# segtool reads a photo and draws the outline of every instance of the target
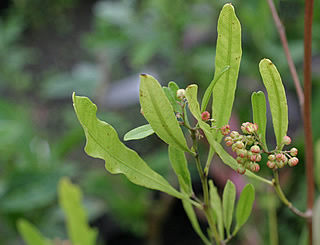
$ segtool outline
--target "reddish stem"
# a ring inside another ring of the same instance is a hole
[[[305,154],[306,168],[307,190],[307,212],[312,212],[314,199],[314,177],[313,172],[314,168],[313,155],[312,127],[311,122],[311,97],[312,87],[311,76],[312,54],[312,31],[313,9],[313,0],[306,0],[305,3],[304,29],[304,99],[305,97],[304,106],[304,119],[305,141]],[[308,219],[309,240],[309,244],[312,245],[312,219]]]

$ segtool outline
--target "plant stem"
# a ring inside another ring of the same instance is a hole
[[[201,180],[204,198],[204,202],[203,209],[207,219],[209,226],[211,229],[213,233],[213,235],[217,245],[220,244],[220,238],[214,221],[212,215],[213,210],[212,209],[210,203],[209,196],[208,181],[207,176],[203,171],[199,157],[198,152],[198,148],[197,141],[195,133],[195,130],[191,130],[191,135],[193,142],[193,148],[196,153],[195,158],[197,169]]]
[[[274,188],[280,199],[293,213],[300,217],[308,219],[310,218],[310,216],[309,212],[304,213],[299,210],[294,206],[292,204],[286,197],[283,192],[280,185],[279,180],[278,169],[276,169],[273,171],[274,175],[273,184]]]
[[[293,79],[297,94],[299,102],[301,113],[302,114],[303,114],[304,102],[304,96],[296,69],[288,46],[288,43],[285,31],[285,29],[280,19],[274,4],[273,0],[268,0],[268,2],[274,21],[281,41],[287,60],[291,74],[291,75]]]
[[[306,0],[305,3],[304,29],[304,100],[304,120],[305,142],[305,153],[306,169],[307,191],[307,212],[312,214],[313,205],[314,199],[314,177],[313,172],[314,168],[313,151],[312,133],[311,118],[311,100],[312,84],[311,80],[312,50],[312,30],[313,12],[313,8],[314,0]],[[309,244],[312,245],[312,221],[311,217],[308,221],[309,240]]]

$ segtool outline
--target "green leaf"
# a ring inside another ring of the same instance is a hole
[[[314,176],[316,185],[319,191],[320,191],[320,140],[317,140],[315,146],[315,157]]]
[[[177,101],[178,101],[177,95],[177,91],[179,88],[177,84],[175,82],[171,81],[170,83],[169,81],[168,87],[163,87],[164,92],[171,104],[175,112],[178,112],[183,113],[181,106],[179,105]]]
[[[235,14],[234,7],[230,4],[225,4],[220,14],[218,21],[218,35],[216,48],[215,69],[215,77],[226,67],[231,67],[222,76],[216,84],[213,91],[212,118],[216,120],[215,126],[219,128],[227,124],[231,115],[239,70],[242,53],[241,44],[241,25]],[[215,139],[220,142],[222,135],[218,132],[214,132]]]
[[[236,225],[235,229],[233,233],[235,235],[241,227],[248,219],[251,213],[251,212],[255,197],[255,190],[253,185],[251,184],[247,184],[242,191],[242,192],[239,199],[236,210]]]
[[[188,107],[190,111],[197,120],[200,127],[203,131],[209,143],[212,148],[219,156],[224,163],[230,167],[235,170],[237,169],[239,165],[235,159],[229,154],[224,150],[220,143],[217,142],[214,137],[210,127],[208,124],[203,121],[202,122],[199,104],[197,100],[197,94],[198,86],[194,84],[187,86],[186,93],[186,97],[188,101],[189,105]],[[255,178],[272,186],[273,185],[271,181],[266,180],[263,178],[255,174],[248,170],[247,170],[245,174],[249,177]]]
[[[203,112],[205,111],[211,95],[212,95],[213,90],[216,84],[224,73],[229,69],[230,69],[230,66],[228,66],[226,67],[220,71],[218,75],[214,77],[210,84],[206,90],[202,100],[201,107],[201,112]]]
[[[235,206],[236,190],[235,185],[229,180],[228,180],[224,188],[223,196],[222,200],[223,212],[224,223],[228,237],[230,236],[230,228],[232,223],[234,206]]]
[[[27,245],[49,245],[53,244],[50,240],[46,238],[39,232],[37,228],[28,221],[23,219],[19,219],[17,223],[17,228],[24,241]]]
[[[194,210],[191,203],[187,200],[186,199],[182,199],[182,203],[185,211],[190,221],[192,226],[196,233],[197,233],[204,243],[204,244],[208,245],[212,244],[203,233],[201,229]]]
[[[168,151],[169,153],[169,157],[172,167],[178,178],[180,185],[180,186],[184,192],[188,194],[189,196],[193,193],[192,189],[192,185],[190,173],[188,168],[188,164],[184,152],[175,148],[175,147],[169,145]]]
[[[63,208],[66,218],[67,228],[69,238],[73,244],[82,245],[95,245],[98,233],[95,229],[90,228],[86,212],[82,204],[82,194],[80,188],[72,184],[68,178],[64,177],[60,181],[58,189],[59,199],[60,206]]]
[[[166,143],[186,152],[191,152],[188,147],[182,131],[173,111],[173,108],[166,96],[158,81],[154,77],[147,75],[143,74],[139,77],[141,78],[140,87],[140,102],[144,115],[146,119],[154,130],[157,135]]]
[[[266,126],[267,122],[266,111],[266,101],[264,93],[261,91],[257,92],[254,92],[251,97],[252,106],[253,114],[253,120],[258,126],[258,134],[262,142],[264,149],[269,149],[267,148],[266,139]]]
[[[218,193],[217,189],[214,185],[212,180],[209,180],[209,186],[210,200],[210,204],[216,216],[216,221],[218,228],[219,233],[221,238],[224,239],[224,234],[223,215],[222,208],[221,199]]]
[[[151,124],[145,124],[147,125],[143,125],[131,130],[125,134],[124,139],[124,141],[134,140],[141,139],[145,138],[153,134],[154,132],[154,131],[150,125]]]
[[[179,198],[186,197],[172,187],[164,178],[150,168],[139,156],[136,152],[128,148],[120,141],[116,132],[111,125],[96,118],[97,107],[88,98],[76,96],[73,93],[73,98],[74,108],[78,118],[84,130],[87,140],[85,150],[88,155],[93,157],[105,160],[105,166],[108,171],[113,174],[123,173],[131,182],[148,188],[162,191]]]
[[[283,137],[287,135],[288,123],[288,112],[287,101],[285,92],[280,75],[277,69],[273,63],[268,59],[262,59],[259,64],[260,73],[262,77],[264,85],[267,90],[268,96],[272,117],[274,131],[276,138],[277,145],[279,148],[282,142]]]

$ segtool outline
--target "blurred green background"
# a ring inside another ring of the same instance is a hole
[[[214,62],[217,18],[222,5],[231,1],[215,0],[118,0],[114,1],[90,0],[16,0],[8,1],[2,0],[0,4],[0,229],[0,244],[22,244],[16,229],[16,220],[24,217],[34,224],[48,237],[66,239],[63,214],[57,203],[57,183],[62,176],[68,176],[82,188],[91,224],[99,229],[99,244],[201,244],[183,212],[180,202],[162,194],[152,192],[131,184],[122,176],[112,176],[105,171],[103,162],[87,157],[83,150],[85,136],[72,108],[71,93],[88,96],[99,106],[98,117],[107,121],[118,131],[120,139],[128,130],[145,123],[138,102],[139,73],[148,73],[153,75],[164,85],[173,80],[182,88],[191,83],[199,84],[202,93],[211,80],[214,72]],[[306,205],[302,122],[294,87],[283,51],[266,0],[234,0],[233,4],[242,25],[243,54],[234,111],[231,121],[232,128],[236,129],[240,122],[251,120],[250,94],[254,91],[263,90],[258,68],[259,61],[265,57],[270,58],[280,71],[286,89],[289,106],[289,133],[299,151],[300,164],[294,168],[281,171],[284,189],[292,201],[303,210]],[[265,186],[257,185],[257,199],[252,218],[237,240],[230,244],[269,244],[269,218],[277,216],[280,244],[304,244],[306,235],[303,222],[291,214],[277,199],[273,199]],[[303,65],[303,18],[304,0],[279,0],[276,4],[287,32],[291,52],[301,78]],[[175,184],[176,180],[169,165],[166,147],[155,135],[138,142],[125,143],[141,154],[151,167]],[[320,137],[320,96],[320,11],[315,11],[313,54],[313,131],[315,140]],[[212,176],[222,190],[227,177],[231,177],[240,189],[246,180],[229,171],[217,161]],[[271,146],[275,140],[269,122],[268,136]],[[267,167],[262,167],[262,174],[268,176]],[[320,9],[320,2],[316,1],[315,10]],[[196,190],[198,183],[196,179],[194,183]]]

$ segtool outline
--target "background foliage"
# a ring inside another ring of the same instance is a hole
[[[57,186],[61,176],[68,176],[82,188],[91,224],[98,227],[100,243],[116,244],[126,238],[132,244],[155,240],[175,244],[183,243],[184,239],[200,243],[187,220],[178,201],[131,184],[122,176],[110,176],[105,172],[102,162],[91,159],[83,153],[84,135],[71,106],[71,92],[90,96],[105,111],[98,116],[111,123],[122,137],[130,129],[145,123],[144,118],[139,115],[138,92],[139,73],[150,73],[156,76],[164,85],[174,79],[181,88],[191,83],[198,83],[203,90],[213,77],[217,18],[221,8],[226,1],[193,0],[189,1],[149,0],[95,1],[91,0],[45,1],[2,1],[0,16],[0,228],[0,244],[18,244],[20,240],[16,228],[16,221],[21,218],[29,219],[47,237],[67,238],[62,210],[58,207]],[[293,170],[282,171],[281,179],[289,196],[298,207],[303,209],[305,202],[302,125],[296,96],[283,51],[266,1],[262,0],[233,1],[242,26],[243,54],[231,125],[236,125],[235,122],[251,120],[250,95],[253,90],[263,89],[259,76],[258,63],[264,56],[274,61],[281,74],[285,86],[289,104],[289,134],[299,145],[301,164]],[[278,217],[280,244],[295,244],[298,239],[303,245],[303,225],[285,208],[269,196],[269,190],[258,188],[254,214],[243,236],[243,244],[250,244],[246,237],[250,237],[253,244],[268,244],[268,219]],[[300,76],[302,73],[303,37],[303,0],[279,0],[277,6],[288,35],[289,45]],[[140,153],[153,169],[173,180],[165,145],[154,135],[137,143],[125,143]],[[313,121],[318,122],[320,118],[320,79],[319,69],[320,59],[320,33],[314,31],[313,65]],[[224,186],[226,179],[225,172],[216,168],[213,176],[218,186]],[[244,185],[245,180],[230,171],[230,176],[239,186]],[[320,123],[313,123],[314,140],[320,137]],[[315,11],[314,29],[320,29],[320,13]],[[268,143],[273,140],[268,133],[273,129],[267,128]],[[319,2],[315,2],[315,9],[319,9]],[[190,238],[185,235],[190,228]],[[192,183],[195,187],[200,183]]]

